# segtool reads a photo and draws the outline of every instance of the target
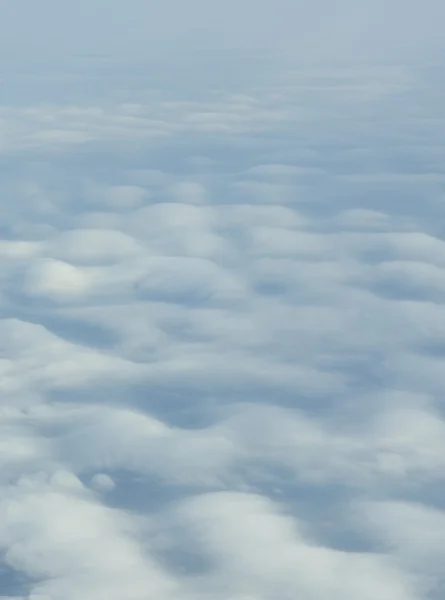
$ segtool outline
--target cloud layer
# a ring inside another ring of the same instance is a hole
[[[116,72],[102,76],[114,90],[107,102],[93,91],[80,102],[50,104],[15,102],[1,106],[0,367],[0,597],[19,600],[277,600],[422,600],[442,598],[445,585],[443,574],[445,431],[443,404],[445,333],[445,246],[443,225],[443,156],[440,126],[443,115],[432,70],[389,66],[286,69],[233,91],[201,90],[189,98],[172,89],[157,95],[150,86],[131,85]],[[52,91],[64,88],[57,78],[36,74]],[[84,83],[90,75],[79,69],[77,78]]]

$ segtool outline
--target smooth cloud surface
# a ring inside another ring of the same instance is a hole
[[[253,71],[240,60],[240,82],[228,84],[172,82],[171,75],[99,65],[16,74],[4,70],[11,100],[1,105],[2,136],[0,142],[0,391],[0,597],[6,600],[358,600],[433,600],[443,598],[445,425],[443,407],[445,335],[445,265],[441,73],[430,65],[418,68],[397,65],[284,68],[275,73]],[[29,98],[30,81],[39,82],[42,98]]]

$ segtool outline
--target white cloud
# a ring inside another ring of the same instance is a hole
[[[218,571],[210,574],[210,582],[203,578],[203,587],[221,590],[216,597],[227,597],[242,590],[245,597],[270,599],[277,596],[285,598],[297,597],[332,598],[380,598],[407,600],[415,597],[409,590],[409,577],[404,578],[395,566],[385,565],[378,556],[371,554],[345,553],[313,544],[290,518],[277,512],[273,504],[262,498],[245,494],[221,493],[201,497],[185,503],[179,507],[179,518],[184,519],[191,538],[190,543],[206,550],[218,564]]]
[[[7,517],[0,528],[0,544],[5,553],[5,558],[8,565],[29,575],[36,582],[30,585],[30,599],[34,594],[49,598],[75,598],[81,595],[85,598],[119,598],[123,595],[134,600],[155,594],[169,597],[174,584],[160,569],[147,558],[143,557],[134,535],[134,525],[128,517],[101,506],[84,493],[80,484],[76,484],[73,489],[71,480],[63,480],[59,477],[48,482],[41,478],[22,480],[13,488],[4,487],[1,502],[1,513]]]
[[[224,69],[209,69],[206,92],[187,74],[176,71],[174,85],[165,73],[156,81],[136,64],[110,62],[110,77],[98,67],[93,78],[80,67],[59,75],[37,70],[33,76],[53,99],[47,106],[24,97],[0,108],[4,131],[1,149],[0,206],[0,595],[21,600],[148,600],[268,600],[301,598],[315,600],[424,600],[442,597],[445,586],[442,570],[445,427],[443,407],[445,333],[443,212],[438,199],[441,181],[443,105],[432,68],[378,66],[287,68],[226,83]],[[14,87],[32,85],[24,70]],[[221,5],[216,12],[224,22],[230,11]],[[265,5],[257,5],[258,18],[270,13]]]
[[[47,253],[60,259],[74,263],[89,265],[113,263],[131,256],[137,255],[142,253],[143,249],[135,240],[119,231],[87,229],[79,230],[75,229],[63,233],[50,244]]]
[[[116,484],[111,477],[105,474],[100,473],[93,476],[91,480],[91,486],[100,492],[109,492],[115,489]]]
[[[32,296],[41,296],[48,299],[58,301],[62,301],[80,298],[87,294],[90,286],[90,280],[89,273],[68,263],[54,259],[45,259],[31,266],[25,276],[24,292]]]

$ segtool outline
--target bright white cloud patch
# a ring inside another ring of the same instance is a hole
[[[0,598],[23,600],[440,600],[445,592],[443,565],[445,542],[445,414],[443,408],[445,337],[445,230],[443,226],[443,104],[435,68],[384,67],[288,68],[226,87],[210,78],[204,90],[194,83],[155,81],[138,65],[127,71],[114,62],[109,73],[96,62],[94,78],[87,66],[62,73],[37,71],[33,75],[53,101],[33,103],[19,86],[31,82],[25,72],[15,81],[16,99],[1,106],[0,195]]]

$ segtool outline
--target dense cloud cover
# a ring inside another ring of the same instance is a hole
[[[244,76],[228,85],[198,76],[192,92],[170,73],[106,66],[23,72],[4,71],[7,101],[0,107],[0,309],[0,597],[10,600],[424,600],[443,598],[445,434],[444,408],[445,294],[443,84],[435,67],[346,66],[254,71],[250,62]]]

